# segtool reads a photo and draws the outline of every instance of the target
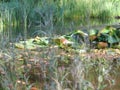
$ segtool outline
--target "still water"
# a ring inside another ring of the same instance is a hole
[[[37,24],[39,25],[31,25],[27,27],[27,38],[35,37],[36,36],[40,36],[40,37],[44,36],[48,36],[61,35],[66,34],[75,30],[79,30],[79,29],[84,31],[87,32],[91,29],[98,29],[100,30],[106,26],[111,25],[109,26],[119,27],[120,29],[120,20],[116,19],[108,19],[104,20],[98,19],[86,19],[82,20],[66,20],[62,22],[58,23],[60,22],[53,24],[54,23],[49,23],[45,25]],[[15,41],[19,41],[19,39],[23,39],[23,37],[25,37],[24,31],[25,33],[24,26],[25,25],[20,25],[22,26],[12,27],[2,28],[1,31],[5,32],[1,34],[3,35],[4,33],[6,37],[7,34],[8,38],[9,36],[11,40]]]

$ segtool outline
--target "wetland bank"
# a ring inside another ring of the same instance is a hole
[[[120,1],[118,0],[1,0],[0,3],[0,90],[120,90],[120,79],[119,77],[120,73],[120,38],[119,34],[120,28],[119,20],[120,12]],[[97,29],[99,31],[96,33]],[[88,42],[84,41],[87,40]]]

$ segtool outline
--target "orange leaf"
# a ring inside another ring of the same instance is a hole
[[[33,87],[29,90],[38,90],[38,88],[34,87]]]
[[[98,42],[98,46],[97,44],[98,48],[107,48],[108,47],[108,43],[106,42]]]
[[[98,37],[94,35],[90,36],[89,35],[89,39],[92,41],[96,39]]]

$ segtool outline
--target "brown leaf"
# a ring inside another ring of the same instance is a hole
[[[98,42],[98,43],[97,47],[100,48],[107,48],[108,47],[108,43],[106,42]]]
[[[96,39],[98,37],[95,35],[91,35],[93,36],[89,36],[89,39],[92,41]]]
[[[38,90],[38,88],[34,87],[33,87],[29,90]]]

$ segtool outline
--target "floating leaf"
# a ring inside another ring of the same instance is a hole
[[[107,26],[107,27],[101,30],[100,33],[106,34],[112,32],[113,30],[117,30],[116,29],[110,26]]]
[[[119,42],[115,37],[109,36],[108,39],[108,43],[113,44]]]
[[[97,35],[99,31],[95,29],[92,29],[91,31],[90,29],[89,36],[94,36],[92,35],[96,36],[97,36]]]
[[[106,34],[110,32],[110,30],[105,28],[106,29],[101,30],[100,33]]]
[[[106,34],[101,34],[97,37],[99,42],[107,42],[108,40],[108,36],[110,35]]]
[[[118,38],[120,39],[120,29],[117,29],[115,33]]]
[[[27,41],[25,44],[23,42],[15,43],[15,47],[21,49],[26,49],[24,48],[28,49],[32,49],[30,50],[35,49],[36,49],[36,46],[32,43]]]
[[[24,49],[24,45],[19,43],[15,43],[15,47],[20,49]]]
[[[88,34],[80,30],[76,30],[73,34],[78,34],[84,36],[88,36]]]
[[[39,37],[35,38],[32,42],[35,44],[40,45],[48,45],[49,44],[49,40],[48,37],[44,37],[38,38]]]
[[[100,48],[107,48],[108,47],[108,43],[106,42],[98,42],[98,43],[97,47]]]

